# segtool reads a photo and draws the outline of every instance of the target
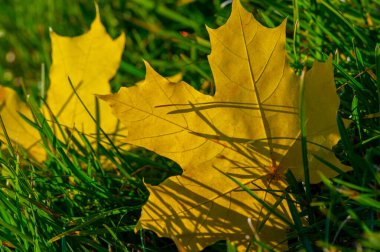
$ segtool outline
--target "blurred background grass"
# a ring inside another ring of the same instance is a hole
[[[213,0],[166,0],[162,1],[148,0],[121,0],[103,1],[99,0],[99,5],[102,19],[111,35],[115,37],[123,31],[127,34],[127,41],[122,63],[119,71],[112,84],[115,90],[121,85],[130,85],[144,77],[143,59],[147,60],[162,74],[169,75],[180,72],[185,72],[185,79],[199,88],[206,82],[213,82],[206,56],[211,51],[205,25],[214,28],[222,25],[229,16],[230,8],[229,1]],[[282,1],[278,0],[264,1],[242,1],[264,25],[272,27],[281,23],[284,19],[288,17],[288,52],[293,66],[299,68],[315,59],[323,59],[323,54],[330,54],[339,50],[338,58],[353,71],[357,70],[353,48],[358,48],[365,63],[364,70],[374,69],[374,51],[376,43],[379,39],[379,25],[380,13],[378,1],[363,0],[359,1],[340,1],[336,0],[324,1]],[[0,0],[0,83],[9,86],[19,86],[21,82],[29,86],[37,85],[41,78],[41,67],[43,63],[48,70],[51,63],[50,50],[49,27],[60,34],[71,36],[78,35],[86,31],[95,15],[93,0],[68,0],[64,1],[42,0],[25,1],[21,0]],[[298,28],[295,34],[295,20],[298,20]],[[45,71],[47,81],[48,71]]]
[[[352,123],[347,132],[343,132],[345,141],[337,146],[336,152],[346,163],[353,163],[355,172],[348,180],[338,180],[313,187],[313,202],[305,202],[305,208],[312,207],[315,220],[306,228],[289,234],[294,239],[293,248],[301,248],[300,234],[305,233],[315,246],[330,248],[331,244],[351,249],[357,245],[375,248],[380,246],[377,242],[379,223],[376,211],[380,209],[377,191],[379,180],[368,171],[380,166],[379,129],[379,99],[380,81],[377,77],[380,70],[380,48],[377,65],[375,49],[380,39],[380,0],[291,0],[265,0],[242,1],[261,23],[272,28],[287,18],[287,48],[290,64],[298,71],[311,66],[313,61],[326,59],[329,54],[333,54],[338,92],[341,97],[341,116],[351,119]],[[229,1],[211,0],[113,0],[105,1],[98,0],[101,17],[109,33],[115,38],[122,32],[126,33],[127,41],[120,69],[111,84],[114,91],[121,86],[128,86],[143,78],[145,73],[142,59],[148,60],[162,75],[171,75],[182,72],[186,81],[204,92],[212,92],[213,80],[207,60],[210,49],[205,25],[215,28],[223,24],[231,12]],[[14,200],[14,205],[5,204],[11,211],[1,208],[0,212],[6,223],[19,223],[20,230],[5,225],[0,230],[1,237],[6,237],[15,244],[23,244],[30,228],[30,237],[39,237],[42,246],[52,246],[44,243],[53,236],[61,237],[61,250],[66,252],[67,246],[84,243],[99,246],[89,241],[98,234],[108,234],[102,244],[115,244],[116,248],[133,248],[144,250],[144,242],[154,248],[173,248],[173,244],[167,241],[163,242],[147,231],[134,236],[132,229],[138,217],[138,209],[144,200],[145,194],[133,196],[133,186],[125,182],[124,178],[117,176],[106,178],[99,175],[99,186],[113,197],[102,198],[86,188],[89,184],[84,183],[69,187],[73,192],[68,197],[58,198],[66,194],[68,182],[59,179],[72,172],[50,160],[41,166],[25,170],[26,174],[38,175],[39,191],[31,207],[23,201]],[[68,0],[64,1],[44,0],[0,0],[0,84],[13,87],[20,92],[22,84],[36,91],[43,74],[48,83],[48,72],[51,61],[49,26],[59,34],[74,36],[87,31],[95,15],[95,9],[93,0]],[[140,150],[123,158],[126,164],[132,164],[134,170],[150,165],[167,169],[173,166],[166,161]],[[18,193],[27,195],[36,188],[20,189],[13,185],[7,187],[12,193],[4,191],[0,195],[0,199],[17,198]],[[124,229],[117,229],[127,235],[119,236],[106,228],[120,225],[112,222],[108,216],[120,214]],[[20,204],[29,211],[37,211],[35,219],[15,214]],[[54,220],[54,214],[46,216],[45,204],[61,216],[58,221]],[[91,155],[87,153],[81,156],[83,164],[96,161],[90,159]],[[47,233],[43,236],[29,226],[34,223]],[[66,232],[65,226],[71,231],[82,230],[82,236],[76,240],[75,233]],[[361,197],[350,198],[346,195],[356,189]],[[132,205],[132,210],[125,215],[121,208]],[[225,250],[224,244],[208,251]],[[12,167],[12,160],[4,162],[6,167]],[[106,251],[105,247],[93,247],[100,251]],[[26,250],[37,246],[25,246]],[[15,173],[22,182],[23,177]],[[38,210],[42,217],[38,219]],[[46,173],[53,166],[52,172]],[[41,171],[34,174],[34,169]],[[361,191],[372,193],[360,194]],[[25,184],[29,183],[25,177]]]

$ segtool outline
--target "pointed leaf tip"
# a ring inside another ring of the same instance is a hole
[[[155,76],[161,76],[151,65],[149,62],[143,59],[144,65],[145,65],[146,73],[146,77],[144,78],[149,79],[150,79],[154,77]]]

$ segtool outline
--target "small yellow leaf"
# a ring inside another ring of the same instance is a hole
[[[129,88],[123,88],[115,95],[102,96],[110,105],[118,118],[124,123],[128,130],[127,142],[153,151],[177,162],[183,169],[183,175],[169,178],[158,186],[149,186],[150,196],[143,210],[139,225],[155,231],[159,236],[174,237],[189,251],[199,250],[218,240],[227,239],[237,244],[240,251],[245,249],[251,237],[256,236],[280,250],[286,249],[286,235],[287,225],[239,187],[235,182],[225,176],[227,174],[237,179],[286,219],[290,219],[287,204],[281,197],[286,185],[282,174],[290,168],[299,180],[303,179],[302,153],[300,146],[300,136],[299,99],[300,79],[288,65],[285,50],[285,22],[273,29],[263,27],[235,0],[233,4],[231,15],[226,24],[215,30],[209,29],[212,50],[209,61],[214,77],[216,92],[214,96],[203,95],[185,82],[173,83],[157,73],[146,63],[146,78],[144,82]],[[335,89],[331,59],[325,63],[315,63],[313,68],[305,75],[306,126],[309,139],[309,162],[312,183],[320,181],[317,171],[332,176],[337,175],[314,157],[316,155],[344,170],[349,168],[340,164],[331,150],[339,138],[335,117],[339,102]],[[255,233],[247,222],[248,218],[253,221]]]
[[[95,103],[95,94],[104,94],[110,92],[109,80],[114,76],[119,66],[125,43],[125,36],[122,34],[114,40],[109,36],[101,22],[99,13],[97,9],[97,15],[88,32],[78,37],[63,37],[51,31],[52,51],[52,58],[53,62],[50,71],[50,86],[47,96],[47,104],[60,123],[70,128],[75,127],[85,134],[95,134],[96,125],[91,118],[77,97],[75,96],[68,80],[70,78],[78,94],[93,116],[96,114]],[[110,118],[109,115],[111,111],[104,103],[100,103],[100,118],[101,126],[105,132],[111,133],[116,130],[117,120]]]
[[[110,93],[109,81],[115,74],[119,66],[125,43],[125,37],[122,33],[115,41],[109,36],[101,22],[99,12],[97,8],[96,17],[87,33],[77,37],[63,37],[51,31],[52,51],[52,65],[50,71],[50,87],[47,93],[47,106],[43,105],[41,109],[54,129],[56,125],[50,119],[50,112],[56,117],[61,126],[71,129],[75,128],[89,137],[95,138],[96,130],[96,124],[78,99],[69,83],[70,78],[79,96],[93,117],[96,117],[96,94]],[[3,105],[1,113],[9,137],[16,143],[28,150],[33,157],[40,161],[44,159],[46,154],[41,145],[38,131],[26,123],[18,114],[19,112],[32,119],[31,111],[25,103],[19,99],[14,91],[9,88],[1,87],[0,92]],[[112,113],[110,109],[104,102],[99,102],[99,123],[103,130],[110,135],[117,134],[118,138],[126,136],[126,129],[120,128],[117,118],[108,116]],[[1,140],[5,140],[2,130],[0,130]],[[56,129],[57,138],[62,139]]]

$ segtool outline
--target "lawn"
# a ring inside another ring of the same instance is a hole
[[[33,0],[32,2],[0,0],[0,85],[14,89],[20,103],[25,104],[31,116],[20,116],[15,109],[12,115],[20,118],[7,126],[7,92],[0,88],[1,118],[0,235],[0,247],[2,251],[180,251],[184,249],[173,234],[171,238],[160,238],[151,230],[135,228],[143,207],[150,197],[146,184],[158,185],[168,177],[183,174],[180,164],[146,149],[122,147],[111,135],[104,134],[97,116],[93,116],[96,127],[96,140],[79,129],[60,127],[58,115],[49,115],[42,110],[53,82],[49,77],[52,61],[51,31],[64,36],[78,36],[88,31],[96,13],[94,1],[73,1]],[[323,176],[319,184],[297,181],[291,172],[283,175],[287,185],[285,190],[292,224],[286,229],[286,240],[282,242],[291,251],[380,251],[379,209],[380,149],[380,71],[380,0],[341,1],[335,0],[292,1],[272,0],[264,1],[249,0],[241,2],[263,26],[274,28],[286,20],[286,51],[289,64],[298,76],[312,67],[314,61],[325,61],[332,55],[336,88],[340,103],[336,121],[341,139],[333,148],[335,158],[353,169],[345,174],[324,159],[319,162],[341,174],[333,179]],[[145,78],[144,59],[162,76],[178,76],[204,94],[215,94],[215,83],[208,59],[211,49],[207,27],[217,28],[225,24],[231,13],[231,1],[207,0],[116,0],[104,1],[98,0],[101,20],[113,39],[124,33],[126,39],[119,68],[110,82],[112,93],[123,87],[131,87]],[[28,137],[27,132],[14,140],[10,133],[19,123],[36,130],[40,146],[47,158],[40,159],[25,150],[22,143]],[[252,235],[247,250],[279,251]],[[234,243],[223,240],[206,247],[203,251],[235,251]],[[254,200],[255,194],[240,183],[241,190]],[[74,91],[72,96],[80,99],[80,95]],[[55,126],[47,122],[57,120]]]

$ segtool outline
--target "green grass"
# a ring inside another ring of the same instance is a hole
[[[310,67],[314,60],[323,60],[333,53],[337,88],[342,102],[337,120],[342,138],[334,151],[341,160],[353,167],[353,171],[330,180],[325,177],[320,185],[299,184],[290,173],[286,174],[289,187],[283,197],[288,201],[294,222],[288,241],[290,250],[316,251],[335,248],[347,251],[380,250],[379,210],[380,116],[380,66],[380,50],[377,44],[380,40],[380,1],[297,0],[289,1],[275,0],[261,1],[243,1],[262,24],[272,27],[278,25],[287,17],[287,49],[291,66],[300,73],[304,67]],[[0,186],[0,249],[13,252],[13,246],[19,251],[177,251],[170,239],[160,239],[149,231],[133,232],[134,227],[148,195],[142,181],[157,184],[170,174],[180,174],[180,168],[171,161],[141,149],[125,152],[109,147],[108,139],[99,140],[95,149],[89,144],[90,140],[79,132],[75,137],[64,131],[67,141],[59,142],[38,109],[34,109],[35,121],[31,123],[39,130],[49,157],[44,163],[34,162],[21,149],[4,142],[0,158],[1,167]],[[230,7],[221,8],[222,1],[200,0],[180,7],[175,0],[156,1],[150,0],[113,0],[99,2],[102,18],[109,32],[115,37],[123,30],[127,35],[126,48],[118,74],[112,81],[114,91],[121,86],[129,86],[144,77],[143,59],[148,60],[163,76],[182,72],[186,81],[199,89],[205,82],[212,86],[213,80],[207,60],[210,49],[205,25],[218,28],[229,17]],[[95,14],[93,1],[73,1],[34,0],[32,4],[21,1],[0,0],[0,69],[0,83],[17,89],[21,96],[23,84],[36,94],[43,75],[48,81],[48,70],[51,62],[50,53],[49,26],[62,35],[78,35],[87,29]],[[233,246],[222,242],[210,247],[207,251],[233,251]],[[346,130],[340,118],[352,118],[351,124]],[[308,226],[300,220],[308,215]],[[105,168],[102,159],[108,159],[109,163]],[[265,245],[253,240],[253,244]],[[336,168],[321,160],[332,169]],[[42,64],[46,70],[41,72]]]

